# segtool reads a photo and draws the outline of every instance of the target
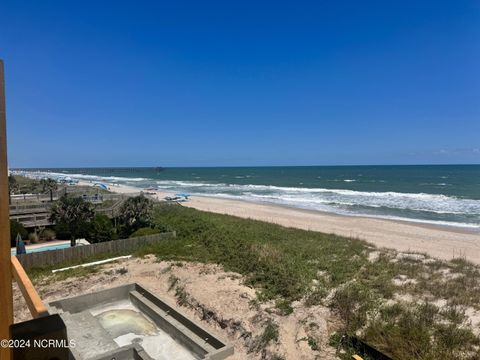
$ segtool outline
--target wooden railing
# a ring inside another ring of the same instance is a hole
[[[113,205],[108,208],[100,208],[95,210],[96,214],[103,214],[111,218],[117,217],[119,215],[121,207],[125,201],[127,199],[125,198],[121,198],[117,200],[116,201]]]
[[[11,256],[12,275],[15,280],[16,281],[25,300],[32,316],[36,318],[49,315],[47,309],[34,287],[32,283],[16,256]]]

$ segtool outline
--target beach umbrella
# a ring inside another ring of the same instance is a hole
[[[98,182],[93,185],[101,188],[105,190],[108,190],[108,185],[107,185],[103,183]]]
[[[16,253],[17,255],[22,254],[26,254],[26,250],[25,245],[21,236],[18,232],[17,234],[16,239]]]

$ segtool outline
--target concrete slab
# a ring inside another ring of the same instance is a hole
[[[67,328],[67,336],[69,340],[75,341],[75,347],[72,348],[71,351],[76,360],[85,360],[94,358],[100,356],[106,352],[111,351],[115,351],[119,349],[119,347],[104,328],[100,324],[97,319],[88,312],[82,312],[74,314],[64,313],[60,315],[64,322]]]
[[[226,343],[204,329],[201,324],[190,319],[179,311],[171,307],[141,285],[134,283],[50,303],[50,312],[56,312],[60,313],[65,322],[69,339],[77,340],[77,346],[71,351],[76,360],[131,359],[145,360],[156,359],[182,359],[191,358],[209,360],[223,360],[233,354],[233,346]],[[138,311],[149,318],[157,329],[154,333],[143,333],[136,330],[146,324],[138,315]],[[100,322],[95,316],[105,317]],[[111,329],[121,330],[121,334]]]

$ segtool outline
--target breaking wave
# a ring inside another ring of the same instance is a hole
[[[433,194],[421,192],[417,193],[387,191],[383,192],[361,191],[347,189],[304,187],[294,187],[270,185],[243,184],[220,182],[177,180],[160,180],[151,178],[137,177],[105,176],[85,174],[74,174],[55,172],[28,171],[21,174],[33,177],[69,177],[79,180],[126,184],[141,188],[153,186],[168,192],[186,192],[197,195],[218,197],[258,202],[272,203],[306,209],[329,212],[347,215],[366,216],[444,225],[476,228],[480,229],[480,200],[457,197],[449,195]],[[350,178],[343,182],[354,182]],[[235,177],[239,179],[244,177]]]

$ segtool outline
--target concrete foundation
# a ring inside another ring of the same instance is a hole
[[[144,359],[142,360],[193,359],[218,360],[225,359],[233,354],[233,347],[222,341],[207,331],[198,323],[190,319],[161,300],[152,293],[138,284],[134,283],[85,295],[65,299],[49,303],[49,313],[59,313],[66,325],[68,338],[75,341],[76,346],[71,349],[72,356],[77,360]]]

